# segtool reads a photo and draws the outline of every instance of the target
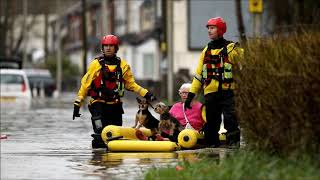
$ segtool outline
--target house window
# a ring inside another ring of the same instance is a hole
[[[154,54],[152,53],[147,53],[143,54],[143,64],[144,76],[147,78],[151,78],[153,77],[154,67]]]

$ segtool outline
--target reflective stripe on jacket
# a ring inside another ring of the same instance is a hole
[[[78,95],[76,99],[77,101],[82,102],[79,104],[82,104],[83,100],[85,99],[91,87],[92,82],[98,77],[101,71],[101,66],[98,60],[99,59],[94,59],[90,64],[88,68],[87,72],[83,77],[81,81],[81,86],[78,92]],[[149,90],[143,88],[136,83],[130,67],[124,59],[121,59],[120,68],[121,66],[122,72],[123,82],[124,86],[128,91],[132,91],[138,94],[143,97],[148,91]]]
[[[202,87],[205,95],[209,93],[217,92],[219,89],[219,83],[221,83],[221,90],[234,89],[236,84],[232,81],[227,82],[232,78],[232,72],[233,66],[237,66],[243,57],[243,49],[237,46],[236,43],[231,42],[227,46],[227,52],[228,56],[226,61],[222,63],[212,63],[206,64],[205,59],[208,48],[208,45],[204,48],[201,54],[192,84],[191,89],[190,87],[190,92],[197,94]],[[215,57],[222,53],[223,48],[219,48],[217,49],[211,49],[210,52],[212,57]],[[222,81],[224,80],[217,78],[213,78],[217,75],[212,73],[224,73],[222,74],[217,74],[227,79],[227,81]],[[218,70],[221,64],[223,64],[223,67],[221,67],[224,71],[222,72],[213,72],[213,70]],[[211,73],[209,78],[207,67],[211,68],[209,73]],[[212,66],[218,65],[216,64],[220,64],[218,68]]]

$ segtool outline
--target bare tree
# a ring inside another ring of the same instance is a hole
[[[21,28],[15,46],[11,49],[9,50],[10,52],[9,56],[10,55],[17,56],[20,50],[21,45],[25,38],[25,33],[30,31],[31,27],[36,23],[36,19],[35,16],[30,17],[32,18],[30,22],[25,22],[24,28]]]
[[[36,23],[36,20],[35,15],[31,15],[31,20],[28,20],[27,17],[23,17],[21,24],[21,26],[15,26],[16,23],[20,23],[22,15],[20,11],[19,10],[19,6],[22,6],[18,3],[21,1],[11,0],[4,0],[0,1],[0,6],[1,12],[4,12],[4,14],[1,14],[0,29],[0,55],[3,56],[17,56],[20,52],[21,45],[24,41],[26,32],[30,31],[31,27]],[[18,35],[14,34],[17,29],[19,29],[19,31]]]
[[[0,1],[0,6],[1,12],[4,12],[4,14],[1,14],[0,23],[0,55],[2,56],[6,56],[7,52],[6,54],[7,36],[9,20],[9,13],[10,11],[9,0],[2,0],[4,1]]]

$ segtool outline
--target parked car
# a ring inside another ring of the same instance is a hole
[[[0,68],[5,69],[22,69],[22,62],[21,58],[17,57],[12,57],[0,56]]]
[[[41,90],[44,90],[44,95],[48,97],[52,97],[54,92],[56,89],[56,85],[55,81],[52,76],[49,70],[47,69],[23,69],[25,72],[28,78],[29,82],[32,92],[36,92],[36,94],[33,93],[33,96],[39,96]]]
[[[0,96],[1,108],[11,107],[9,108],[15,108],[17,104],[21,105],[25,108],[29,108],[31,104],[31,99],[32,97],[28,79],[24,71],[20,69],[0,69]]]

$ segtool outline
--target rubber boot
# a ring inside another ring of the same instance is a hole
[[[103,141],[100,134],[94,134],[90,135],[93,137],[92,143],[92,147],[93,149],[100,148],[107,148],[107,147]]]
[[[219,134],[217,133],[212,133],[212,131],[208,126],[206,123],[203,128],[204,134],[204,138],[205,136],[203,143],[204,141],[204,143],[207,147],[214,148],[220,147],[221,144],[219,138]]]
[[[106,146],[101,137],[101,134],[103,127],[101,119],[101,116],[96,116],[91,118],[92,122],[93,130],[94,130],[94,134],[90,135],[93,137],[92,144],[92,148],[106,148]]]
[[[240,146],[240,130],[238,129],[234,131],[229,133],[227,131],[226,138],[226,142],[229,148],[239,148]]]

